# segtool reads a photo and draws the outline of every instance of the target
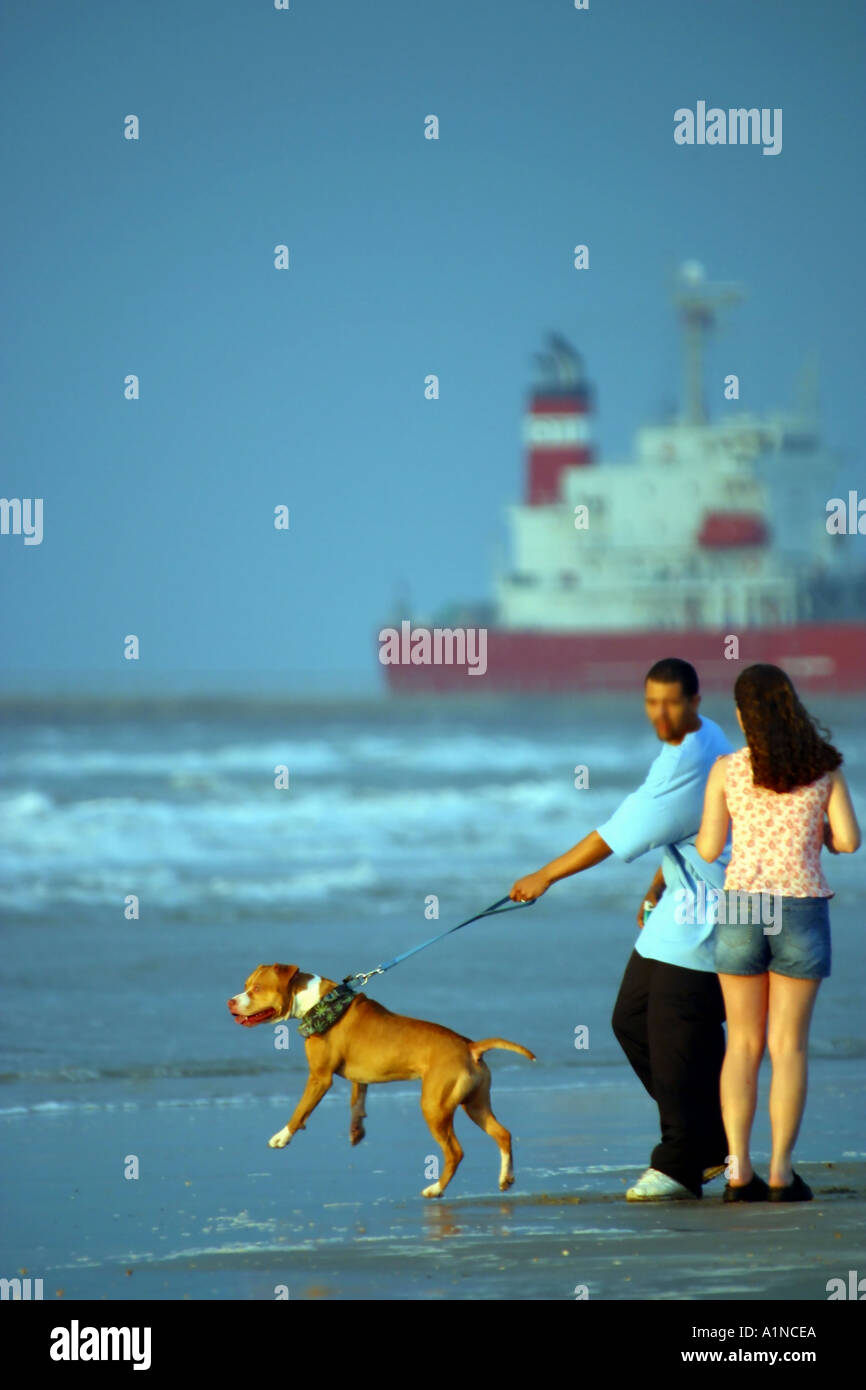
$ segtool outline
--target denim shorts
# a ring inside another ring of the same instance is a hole
[[[718,973],[748,976],[770,972],[798,979],[816,979],[829,977],[831,970],[831,948],[828,898],[787,897],[770,894],[749,894],[728,889],[719,905],[719,919],[715,929],[715,966]]]

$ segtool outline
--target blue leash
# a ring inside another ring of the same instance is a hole
[[[359,972],[344,978],[344,984],[350,984],[359,979],[364,987],[371,976],[384,973],[397,964],[446,936],[477,920],[490,915],[495,915],[512,910],[534,905],[535,900],[512,902],[509,897],[504,897],[486,909],[440,934],[396,956],[389,961],[368,972]],[[506,902],[510,906],[503,906]]]

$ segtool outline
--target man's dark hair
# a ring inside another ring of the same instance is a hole
[[[698,694],[699,684],[697,672],[691,664],[681,659],[673,657],[663,659],[655,663],[645,676],[645,683],[650,680],[667,684],[679,683],[684,697],[691,698]]]

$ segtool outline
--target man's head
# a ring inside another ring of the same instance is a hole
[[[698,712],[700,698],[697,673],[691,664],[678,658],[666,658],[656,663],[647,674],[645,681],[645,710],[660,740],[678,745],[686,735],[700,727]]]

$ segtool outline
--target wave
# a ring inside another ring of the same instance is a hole
[[[567,771],[569,759],[593,765],[600,771],[632,768],[634,756],[634,740],[627,749],[618,739],[575,737],[569,740],[454,732],[420,739],[415,731],[376,734],[361,732],[324,739],[288,738],[248,741],[213,747],[161,747],[148,750],[135,746],[77,746],[66,741],[54,747],[17,747],[8,751],[4,765],[10,778],[53,779],[66,783],[89,777],[162,778],[173,784],[218,782],[225,775],[268,776],[276,765],[285,765],[298,774],[332,773],[346,779],[361,771],[394,769],[466,775],[495,771],[506,773]]]
[[[300,1073],[293,1072],[287,1081],[285,1058],[264,1063],[232,1058],[131,1063],[78,1065],[49,1068],[28,1067],[0,1072],[0,1085],[65,1086],[120,1082],[134,1084],[158,1081],[249,1078],[261,1076],[272,1077],[291,1086],[297,1083]],[[835,1039],[811,1038],[809,1045],[809,1058],[824,1060],[859,1060],[866,1056],[866,1038],[844,1037]],[[569,1089],[584,1084],[574,1069],[564,1070],[561,1060],[550,1066],[540,1056],[531,1070],[545,1090]],[[629,1064],[622,1053],[613,1050],[607,1055],[598,1055],[591,1061],[580,1062],[580,1071],[606,1074],[613,1072],[627,1073],[630,1085],[632,1075]],[[386,1083],[375,1085],[376,1094],[417,1096],[417,1084]],[[503,1057],[496,1064],[499,1079],[512,1070],[517,1079],[526,1064]],[[212,1097],[171,1098],[170,1104],[211,1104]],[[534,1091],[537,1083],[528,1081],[512,1089]],[[223,1103],[233,1104],[243,1098],[233,1094],[223,1099]],[[67,1102],[41,1102],[47,1108]],[[139,1104],[146,1106],[155,1102],[144,1098]],[[260,1100],[269,1098],[256,1093],[253,1098]],[[138,1101],[119,1103],[138,1105]]]
[[[198,799],[182,802],[124,796],[97,796],[68,801],[43,789],[11,788],[0,798],[0,901],[8,912],[50,912],[60,906],[116,906],[131,891],[159,909],[191,911],[227,904],[252,913],[285,902],[317,904],[354,890],[388,898],[395,879],[441,874],[443,860],[455,862],[449,873],[472,881],[479,872],[479,854],[486,859],[501,842],[502,823],[511,825],[511,851],[520,863],[545,860],[551,836],[568,839],[574,819],[576,793],[565,778],[475,784],[470,794],[448,785],[410,789],[360,784],[278,792],[269,787],[254,797],[234,787],[231,800]],[[599,824],[621,794],[610,791],[581,804]]]
[[[250,1091],[227,1094],[149,1097],[138,1099],[55,1099],[0,1105],[0,1119],[14,1119],[26,1116],[51,1118],[76,1113],[105,1113],[196,1108],[237,1107],[246,1110],[262,1105],[283,1111],[297,1100],[299,1076],[295,1075],[289,1084],[266,1094]],[[613,1088],[617,1090],[632,1084],[628,1078],[585,1076],[546,1084],[541,1076],[533,1085],[516,1081],[510,1085],[507,1074],[510,1069],[507,1064],[498,1069],[496,1094],[537,1093],[541,1091],[582,1091]],[[419,1084],[388,1083],[377,1087],[377,1108],[393,1103],[418,1107]],[[349,1091],[347,1086],[342,1097],[337,1095],[332,1103],[344,1101],[348,1104]],[[276,1078],[278,1071],[275,1067],[271,1072]],[[625,1070],[627,1064],[623,1063],[619,1070]]]

